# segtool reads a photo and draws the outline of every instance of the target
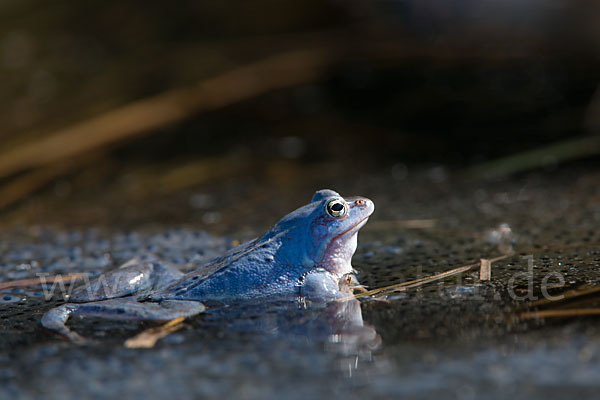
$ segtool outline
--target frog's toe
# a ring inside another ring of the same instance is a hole
[[[73,311],[73,307],[69,304],[66,304],[53,309],[45,313],[41,321],[41,325],[45,328],[51,330],[68,338],[72,342],[78,344],[85,344],[90,342],[78,334],[72,331],[65,325],[70,316]]]

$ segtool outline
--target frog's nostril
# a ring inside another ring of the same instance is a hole
[[[366,201],[362,199],[359,199],[355,201],[355,204],[358,206],[364,206],[366,205]]]

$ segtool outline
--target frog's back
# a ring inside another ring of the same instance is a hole
[[[293,291],[299,275],[287,262],[277,259],[276,251],[280,243],[276,240],[261,241],[256,239],[233,249],[225,255],[214,260],[185,275],[179,280],[165,288],[150,295],[151,300],[196,300],[200,301],[213,300],[223,301],[266,296],[278,293]]]

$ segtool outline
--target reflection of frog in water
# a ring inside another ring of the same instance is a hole
[[[335,358],[344,373],[351,372],[364,363],[371,361],[371,351],[381,346],[381,338],[374,327],[364,322],[359,300],[351,297],[340,301],[318,302],[306,302],[302,303],[287,301],[270,301],[266,303],[260,299],[248,300],[222,307],[218,307],[207,310],[201,323],[211,325],[227,325],[227,332],[219,332],[219,339],[225,341],[236,341],[240,332],[256,334],[251,339],[258,349],[262,348],[261,343],[269,345],[283,342],[289,344],[293,343],[296,349],[304,349],[306,357],[319,357],[312,352],[327,353]],[[192,332],[188,335],[205,335],[201,332]]]
[[[65,324],[71,314],[112,319],[166,320],[198,314],[206,308],[201,302],[214,301],[227,302],[264,297],[282,296],[287,297],[301,296],[311,299],[325,301],[346,296],[351,292],[345,283],[352,272],[351,258],[356,249],[358,231],[367,221],[374,209],[374,204],[368,199],[359,197],[344,199],[336,191],[322,190],[316,193],[310,203],[287,215],[261,237],[233,249],[223,256],[186,274],[171,266],[158,262],[141,263],[133,260],[116,270],[106,275],[74,294],[68,303],[47,312],[42,319],[42,325],[63,334],[75,341],[82,341],[81,337],[67,328]]]

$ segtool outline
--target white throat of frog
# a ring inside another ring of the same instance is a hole
[[[316,266],[320,267],[330,272],[339,277],[352,272],[351,259],[357,248],[357,243],[358,229],[333,241],[323,246],[321,250],[321,254],[316,263]]]

